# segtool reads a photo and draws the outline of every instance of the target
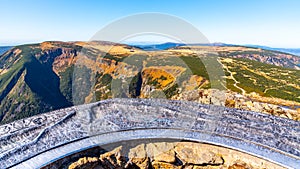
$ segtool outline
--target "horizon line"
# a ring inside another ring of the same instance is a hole
[[[68,43],[75,42],[97,42],[95,41],[104,42],[110,42],[122,44],[131,45],[157,45],[169,43],[180,44],[185,44],[185,43],[176,42],[168,41],[132,41],[116,42],[104,40],[94,40],[90,41],[80,40],[45,40],[43,41],[33,41],[14,43],[6,43],[0,44],[1,47],[11,47],[23,45],[35,44],[39,44],[45,42],[64,42]],[[234,43],[218,42],[213,42],[209,43],[186,43],[186,46],[187,45],[206,44],[215,44],[230,45],[237,46],[254,47],[261,48],[259,47],[275,48],[296,49],[300,49],[300,47],[275,47],[268,45],[257,44],[253,43],[243,44]]]

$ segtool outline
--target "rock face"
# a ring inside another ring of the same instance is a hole
[[[78,159],[79,160],[68,165],[67,169],[76,169],[87,168],[91,169],[110,168],[126,168],[149,169],[215,169],[219,168],[238,169],[258,169],[262,168],[267,169],[279,169],[283,167],[274,164],[247,154],[221,147],[211,145],[192,142],[152,142],[154,143],[141,144],[131,148],[127,152],[123,150],[123,146],[118,147],[111,151],[103,154],[98,157],[85,157]]]

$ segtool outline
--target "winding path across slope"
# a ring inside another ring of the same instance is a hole
[[[229,70],[229,69],[226,65],[222,64],[224,63],[218,62],[223,65],[223,67],[230,75],[230,77],[234,82],[233,86],[235,87],[241,91],[243,95],[246,95],[246,91],[242,88],[237,85],[239,83],[241,83],[237,81],[233,75],[233,72]]]

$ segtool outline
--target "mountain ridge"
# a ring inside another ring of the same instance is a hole
[[[292,105],[300,101],[297,97],[300,91],[298,82],[288,78],[287,75],[293,78],[299,77],[298,64],[300,58],[295,56],[274,51],[266,51],[262,49],[250,48],[239,46],[223,46],[219,43],[214,45],[190,46],[179,46],[157,51],[146,51],[136,47],[123,44],[103,41],[83,42],[68,42],[48,41],[43,43],[22,45],[14,47],[0,56],[0,122],[4,123],[41,113],[78,104],[88,103],[94,101],[117,97],[130,97],[139,98],[164,97],[171,99],[183,99],[190,100],[194,97],[199,98],[200,89],[208,90],[213,82],[210,79],[202,61],[210,58],[209,56],[216,53],[221,67],[223,65],[227,83],[227,90],[238,93],[245,94],[249,97],[252,92],[256,93],[259,97],[278,98],[297,102],[291,103],[284,101],[278,102],[287,105]],[[89,55],[83,61],[77,62],[81,56]],[[266,99],[257,99],[273,103],[278,101]],[[81,89],[77,93],[72,89]],[[128,85],[128,90],[122,89]],[[264,111],[262,107],[256,110]],[[96,77],[93,82],[91,77]],[[74,71],[78,72],[74,77]],[[236,106],[241,103],[235,102]],[[261,75],[258,71],[265,73]],[[232,106],[231,101],[228,105]]]

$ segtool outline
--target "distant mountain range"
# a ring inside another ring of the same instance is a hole
[[[165,43],[151,44],[146,44],[132,43],[128,45],[134,46],[141,49],[149,51],[161,50],[165,50],[171,48],[173,48],[181,46],[243,46],[257,48],[276,51],[283,52],[295,55],[300,56],[300,48],[274,48],[266,46],[256,45],[240,45],[221,43],[210,43],[200,44],[202,43],[196,44],[188,44],[180,43],[169,42]]]
[[[256,45],[244,45],[250,47],[259,48],[263,49],[268,50],[278,51],[288,53],[295,55],[300,56],[300,48],[275,48],[266,46]]]
[[[139,48],[143,50],[150,51],[162,50],[166,50],[172,48],[183,46],[237,46],[237,45],[221,43],[199,43],[189,44],[179,43],[171,42],[168,42],[164,43],[155,43],[151,44],[151,43],[146,44],[136,43],[131,43],[127,45],[133,46]]]
[[[157,43],[143,43],[134,42],[130,43],[126,43],[130,46],[131,46],[142,49],[143,50],[149,51],[164,50],[181,46],[205,46],[243,46],[257,48],[276,51],[287,53],[295,55],[300,56],[300,48],[275,48],[266,46],[258,45],[239,45],[222,43],[216,42],[218,43],[212,43],[200,44],[202,43],[194,44],[174,43],[175,42]],[[13,47],[11,46],[0,46],[0,55],[1,55]]]
[[[176,47],[180,46],[184,46],[186,45],[182,43],[178,43],[168,42],[167,43],[155,44],[133,44],[135,43],[129,44],[129,45],[139,48],[143,50],[150,51],[161,50],[165,50],[167,49]]]

